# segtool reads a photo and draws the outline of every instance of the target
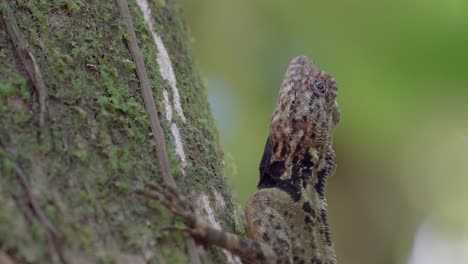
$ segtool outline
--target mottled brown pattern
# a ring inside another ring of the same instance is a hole
[[[335,172],[335,156],[332,146],[332,131],[340,118],[338,105],[336,101],[337,87],[333,78],[318,68],[305,56],[293,58],[286,72],[272,118],[269,134],[260,166],[260,179],[257,192],[253,194],[246,207],[247,231],[248,239],[230,233],[214,229],[196,215],[192,207],[180,197],[159,189],[158,199],[184,220],[190,227],[182,230],[191,234],[198,240],[220,246],[241,257],[244,263],[260,263],[264,264],[281,263],[307,263],[334,264],[336,260],[327,219],[325,196],[326,179]],[[147,194],[152,198],[156,196]]]

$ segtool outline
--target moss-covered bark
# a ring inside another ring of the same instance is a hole
[[[19,36],[36,59],[44,80],[47,98],[44,127],[39,125],[40,105],[37,91],[19,59],[2,20],[0,24],[0,258],[8,258],[16,263],[128,263],[184,263],[188,262],[181,234],[161,232],[161,228],[174,222],[173,216],[157,203],[150,203],[133,194],[133,190],[147,182],[161,183],[147,114],[143,102],[133,61],[125,41],[126,32],[115,1],[58,0],[54,1],[30,0],[8,1],[0,0],[3,19],[9,19],[18,25]],[[163,89],[170,91],[169,83],[162,78],[156,58],[157,47],[153,41],[148,26],[135,2],[129,1],[134,23],[165,134],[172,172],[180,189],[195,199],[202,192],[212,198],[210,203],[224,228],[228,230],[235,229],[234,211],[228,188],[223,178],[222,154],[206,97],[206,93],[193,62],[189,40],[178,5],[173,1],[154,1],[149,2],[156,28],[170,56],[177,79],[177,85],[186,119],[185,123],[175,116],[172,122],[178,126],[188,164],[182,175],[170,124],[164,117]],[[224,263],[225,255],[211,248],[205,260]]]

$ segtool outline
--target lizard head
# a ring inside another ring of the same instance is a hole
[[[326,177],[334,173],[335,167],[335,155],[332,149],[332,130],[339,121],[340,115],[338,104],[336,100],[337,94],[337,85],[332,76],[318,68],[308,57],[301,56],[293,59],[288,67],[280,90],[270,127],[270,134],[267,141],[260,166],[260,181],[258,187],[263,188],[274,186],[286,191],[296,200],[300,199],[301,193],[313,185],[319,196],[323,198]]]
[[[318,68],[311,60],[304,56],[300,56],[293,59],[289,65],[284,78],[279,94],[276,107],[272,117],[270,130],[273,141],[289,149],[282,151],[291,153],[299,146],[302,148],[321,148],[331,143],[332,129],[338,122],[340,117],[338,104],[336,100],[338,89],[335,81],[332,76]]]

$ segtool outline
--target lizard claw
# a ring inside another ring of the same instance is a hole
[[[175,231],[185,233],[191,233],[191,228],[176,226],[166,226],[161,229],[161,231]]]
[[[199,243],[206,245],[206,240],[205,242],[206,234],[202,229],[196,228],[191,228],[176,226],[167,226],[163,228],[160,230],[165,231],[174,231],[179,232],[186,233],[190,235]]]
[[[195,211],[192,205],[187,201],[173,188],[168,186],[164,187],[154,184],[146,184],[143,189],[140,188],[135,190],[136,193],[150,199],[158,201],[167,208],[175,215],[179,217],[187,224],[192,227],[194,227],[197,221],[195,214]],[[181,229],[169,228],[170,229],[182,231],[187,231]]]

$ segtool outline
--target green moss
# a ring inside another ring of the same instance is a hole
[[[0,149],[0,156],[1,166],[0,168],[3,175],[12,175],[14,172],[14,163],[10,158],[6,151],[2,149]]]
[[[46,17],[43,13],[48,13],[50,10],[50,6],[48,2],[36,0],[32,0],[34,1],[19,1],[19,3],[18,7],[21,8],[25,8],[29,11],[32,16],[33,19],[37,21],[37,22],[33,24],[41,27],[41,29],[45,29],[46,21]]]
[[[113,252],[104,251],[100,251],[96,253],[96,255],[98,262],[96,263],[103,264],[112,264],[116,262],[115,255],[117,255]]]
[[[30,98],[30,91],[28,90],[26,80],[17,72],[9,69],[6,75],[6,79],[4,82],[0,83],[0,97],[9,97],[18,95],[20,96],[25,100],[31,99]]]
[[[10,85],[4,83],[0,83],[0,96],[3,97],[8,97],[12,96],[16,94],[16,91],[14,87]]]
[[[77,14],[80,10],[83,5],[83,2],[81,1],[65,0],[63,1],[59,1],[63,6],[73,14]]]
[[[69,248],[74,251],[83,250],[88,248],[92,245],[94,234],[93,236],[94,231],[89,226],[85,226],[73,224],[72,224],[64,226],[60,231],[66,237],[71,237],[75,238],[68,242]]]
[[[166,3],[166,1],[164,0],[157,0],[159,5],[162,6],[164,6]]]
[[[28,261],[32,261],[39,258],[43,258],[46,253],[45,246],[46,248],[46,243],[41,239],[44,234],[43,228],[36,223],[30,223],[25,220],[20,210],[16,207],[16,203],[10,198],[4,195],[0,195],[0,243],[0,250],[4,252],[14,252],[17,257]],[[5,188],[0,188],[0,194],[5,192]],[[21,247],[18,247],[18,243],[21,243]],[[28,229],[27,233],[23,232]]]

